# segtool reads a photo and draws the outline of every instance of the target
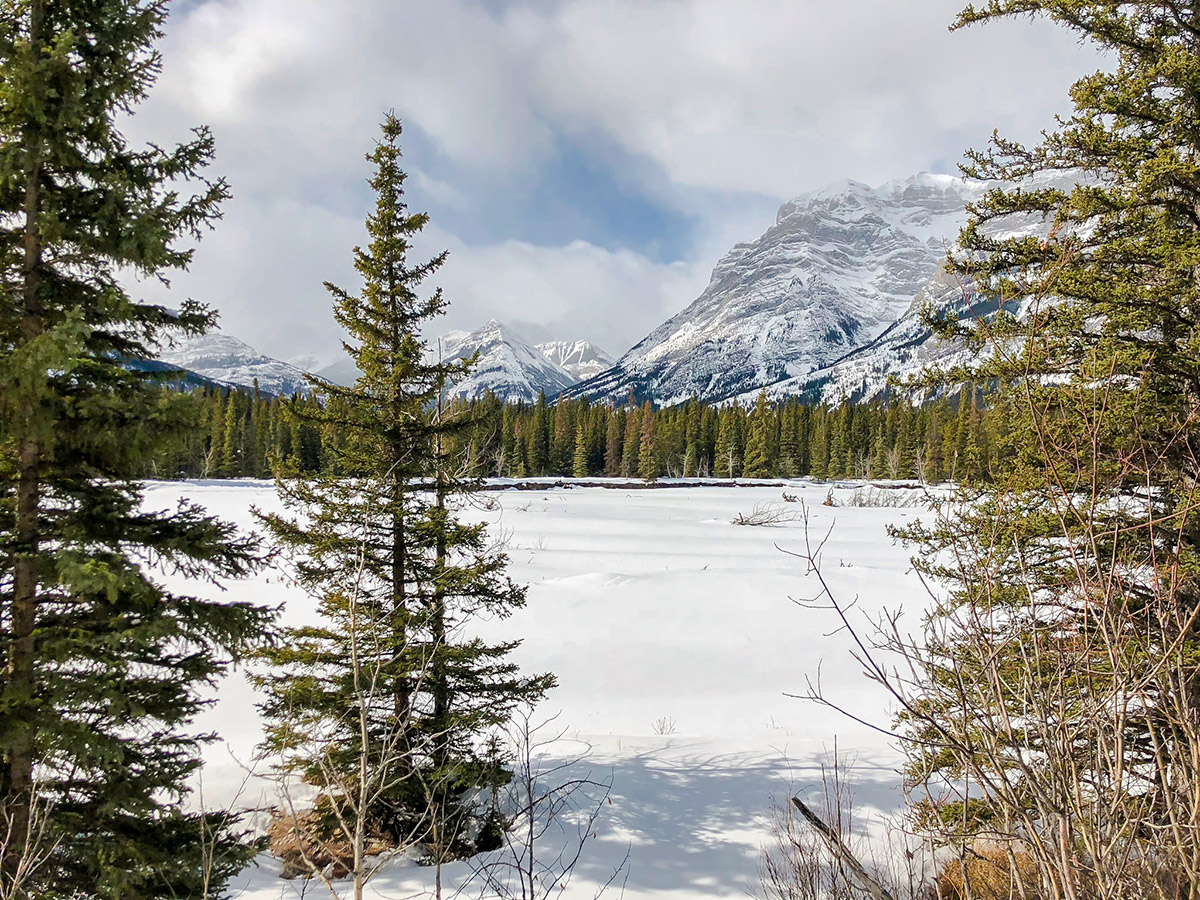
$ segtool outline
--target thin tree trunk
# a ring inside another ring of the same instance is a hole
[[[443,521],[437,530],[436,544],[435,581],[432,600],[431,621],[433,662],[431,674],[431,683],[434,705],[434,717],[438,764],[444,764],[448,758],[449,702],[449,692],[444,653],[445,633],[445,594],[443,584],[448,555],[447,530]],[[437,512],[441,517],[446,510],[447,489],[442,424],[444,412],[444,382],[439,388],[435,442],[436,473],[435,502]]]
[[[16,540],[11,607],[9,611],[10,633],[8,668],[9,688],[20,703],[33,697],[34,642],[37,602],[37,560],[39,549],[39,518],[41,445],[33,431],[33,401],[26,396],[20,398],[18,420],[25,425],[26,433],[19,438],[17,450]],[[4,765],[0,802],[8,819],[8,846],[0,869],[6,881],[16,880],[29,838],[33,783],[33,724],[19,715]],[[22,330],[25,341],[35,340],[42,332],[40,285],[42,242],[38,220],[41,203],[41,155],[40,136],[26,136],[28,159],[25,175],[22,282]],[[44,13],[42,0],[33,0],[30,7],[30,52],[35,60],[40,56],[43,39]]]

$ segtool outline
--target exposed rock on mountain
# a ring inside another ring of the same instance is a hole
[[[923,174],[874,188],[850,180],[798,198],[781,206],[775,225],[756,241],[735,246],[715,267],[708,287],[690,306],[655,330],[607,371],[571,391],[620,402],[632,388],[635,394],[669,404],[695,395],[711,402],[754,391],[763,386],[814,374],[883,335],[913,304],[913,299],[935,276],[966,217],[965,203],[984,189],[955,177]]]
[[[599,348],[586,341],[555,341],[537,344],[536,348],[552,362],[570,374],[576,382],[584,381],[601,373],[613,365],[615,359]]]
[[[969,361],[969,354],[958,342],[937,340],[923,320],[924,310],[931,309],[946,316],[986,315],[995,310],[980,305],[974,293],[945,270],[940,270],[917,295],[903,315],[874,340],[863,347],[854,350],[824,368],[766,386],[769,398],[799,397],[807,401],[836,403],[846,399],[861,400],[879,397],[889,390],[889,377],[904,379],[915,376],[935,366],[946,367]],[[744,404],[753,402],[757,389],[741,395],[738,399]]]

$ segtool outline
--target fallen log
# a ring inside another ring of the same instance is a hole
[[[870,875],[846,845],[841,836],[818,816],[796,796],[791,800],[803,817],[813,828],[826,844],[832,854],[854,877],[861,889],[876,900],[895,900],[895,898]]]

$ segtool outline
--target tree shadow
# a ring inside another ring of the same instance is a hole
[[[628,872],[616,880],[636,892],[687,889],[700,893],[725,895],[750,891],[756,882],[758,858],[769,831],[773,804],[784,804],[797,793],[821,809],[822,764],[833,761],[829,754],[813,753],[795,759],[781,754],[703,754],[703,746],[670,745],[663,750],[652,750],[617,759],[612,766],[611,806],[605,805],[595,826],[594,837],[577,865],[576,876],[593,883],[605,883],[628,851]],[[900,778],[893,765],[859,755],[841,775],[852,790],[856,811],[862,815],[892,813],[901,805]],[[597,775],[599,767],[586,761],[577,765]]]

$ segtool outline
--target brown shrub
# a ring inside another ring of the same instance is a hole
[[[962,858],[956,858],[947,862],[938,874],[934,896],[942,900],[1038,900],[1044,896],[1035,862],[1028,854],[1021,852],[1012,853],[1000,846],[992,845],[966,850]]]
[[[327,874],[334,879],[344,877],[350,873],[353,862],[353,848],[349,840],[334,828],[332,833],[318,810],[306,810],[293,815],[274,809],[268,832],[269,850],[282,861],[282,877],[288,879],[311,876],[320,871],[328,870]],[[381,854],[392,848],[392,844],[377,833],[369,836],[365,852],[368,856]]]

